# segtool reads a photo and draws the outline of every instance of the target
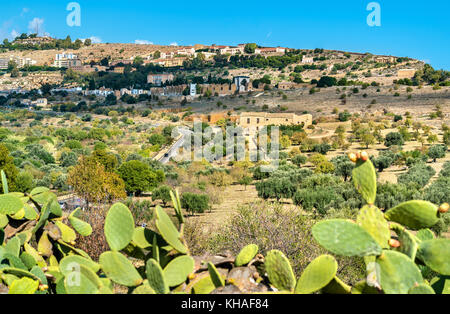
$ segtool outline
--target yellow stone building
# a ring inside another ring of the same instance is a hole
[[[260,129],[258,128],[269,125],[302,125],[306,127],[312,124],[313,119],[311,114],[298,115],[294,113],[278,113],[256,112],[245,112],[240,115],[239,120],[239,125],[243,127]]]

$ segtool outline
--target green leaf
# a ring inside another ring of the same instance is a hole
[[[333,279],[336,275],[337,271],[337,263],[334,257],[327,255],[322,255],[317,258],[310,263],[303,272],[297,283],[295,290],[295,293],[300,294],[309,294],[318,291],[329,284]]]
[[[259,248],[257,245],[253,244],[248,244],[250,245],[245,246],[236,257],[235,262],[235,266],[238,267],[245,265],[251,262],[256,255],[257,255]]]
[[[13,281],[13,282],[9,288],[9,294],[34,294],[37,290],[39,286],[39,282],[35,280],[25,277],[18,280]]]
[[[67,294],[98,294],[102,286],[102,283],[99,277],[89,268],[85,266],[80,264],[79,267],[75,268],[65,276],[64,283],[64,287]]]
[[[410,258],[401,253],[393,251],[384,250],[382,255],[378,257],[376,261],[377,265],[378,278],[380,278],[380,283],[383,290],[386,294],[407,294],[411,288],[418,284],[423,284],[423,279],[420,271],[418,268]]]
[[[433,232],[429,229],[421,229],[416,233],[416,237],[420,240],[422,241],[431,240],[435,238],[435,236]]]
[[[72,213],[73,214],[69,215],[68,219],[70,223],[77,232],[83,236],[90,236],[92,233],[92,228],[89,223],[85,222],[78,218]]]
[[[352,176],[355,187],[365,200],[369,204],[374,204],[376,198],[377,186],[376,172],[374,166],[370,160],[365,161],[361,160],[358,160],[355,167],[352,172]]]
[[[334,219],[318,222],[312,229],[313,235],[320,245],[334,254],[345,256],[355,256],[380,255],[382,250],[380,246],[364,228],[350,221],[341,219]]]
[[[161,235],[167,243],[180,253],[185,254],[187,253],[187,249],[180,239],[180,235],[170,218],[164,210],[160,206],[156,206],[156,213],[157,217],[156,224],[157,228]]]
[[[380,209],[374,206],[364,206],[358,214],[356,222],[368,232],[372,237],[380,246],[382,248],[389,248],[388,242],[391,236],[389,225],[383,214]]]
[[[133,265],[125,256],[118,252],[111,251],[101,254],[99,261],[102,269],[109,279],[119,284],[130,287],[134,287],[140,285],[143,280]]]
[[[88,259],[80,256],[74,255],[70,255],[72,256],[67,256],[63,258],[60,262],[59,267],[61,273],[65,275],[69,274],[70,273],[75,269],[79,267],[79,265],[83,265],[90,269],[95,273],[97,273],[100,269],[100,265],[91,260]]]
[[[435,205],[427,201],[416,200],[412,200],[401,204],[387,211],[385,214],[386,219],[399,223],[403,225],[409,229],[417,230],[430,227],[436,224],[439,220],[438,213],[438,207]]]
[[[0,214],[7,215],[13,215],[19,211],[24,207],[22,201],[16,196],[9,194],[2,194],[4,195],[0,195]]]
[[[428,285],[426,284],[421,284],[416,286],[415,286],[409,290],[409,294],[418,294],[422,295],[427,294],[435,294],[434,290]]]
[[[147,261],[146,266],[146,274],[149,284],[154,291],[158,294],[166,294],[169,292],[169,288],[167,283],[165,279],[163,271],[161,267],[155,260],[151,258]]]
[[[265,259],[265,266],[270,282],[273,286],[279,290],[288,291],[293,291],[296,284],[296,280],[291,266],[289,261],[286,257],[281,251],[277,250],[270,250]]]
[[[0,214],[0,229],[2,229],[6,226],[8,225],[9,221],[8,217],[6,216],[8,215]],[[1,242],[0,244],[1,246]]]
[[[115,203],[110,209],[105,220],[105,225],[104,230],[106,239],[112,251],[119,251],[123,249],[132,241],[134,232],[135,226],[134,218],[129,210],[124,204],[120,203]]]
[[[168,286],[171,287],[177,286],[185,282],[187,278],[194,270],[195,263],[193,258],[187,255],[183,255],[176,258],[169,262],[169,264],[164,268],[163,273]]]
[[[3,189],[3,193],[6,194],[10,193],[9,192],[8,188],[8,184],[6,176],[4,170],[1,170],[1,180]]]
[[[208,262],[208,270],[212,281],[215,287],[217,288],[225,286],[225,282],[222,278],[220,274],[217,270],[215,266],[210,262]]]
[[[422,241],[419,245],[418,256],[425,264],[433,270],[443,275],[450,276],[450,239],[434,239],[432,240]]]

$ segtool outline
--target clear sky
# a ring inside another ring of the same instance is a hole
[[[333,0],[311,1],[298,0],[272,1],[220,1],[208,0],[184,1],[170,0],[162,1],[140,0],[77,0],[81,8],[81,26],[69,27],[65,21],[70,12],[65,9],[71,0],[42,0],[38,1],[24,0],[7,1],[2,0],[0,12],[0,39],[11,38],[15,34],[32,31],[37,24],[41,30],[55,37],[62,38],[69,34],[73,38],[92,38],[96,41],[132,43],[137,42],[148,42],[165,45],[171,44],[188,45],[199,43],[204,44],[234,44],[252,42],[267,46],[284,46],[292,48],[320,48],[413,57],[428,62],[436,68],[450,70],[450,0],[377,0],[381,7],[381,27],[369,27],[366,20],[369,13],[366,9],[371,0],[351,0],[339,1]]]

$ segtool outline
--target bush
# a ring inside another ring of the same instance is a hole
[[[134,160],[122,164],[118,171],[120,177],[124,180],[125,184],[126,191],[129,193],[134,193],[135,195],[139,195],[143,192],[150,191],[154,188],[160,183],[164,181],[164,173],[160,170],[154,171],[146,164],[140,161]]]
[[[385,140],[385,146],[389,147],[394,146],[401,146],[404,144],[404,140],[402,135],[400,133],[396,132],[392,132],[388,134],[387,133]]]
[[[299,273],[315,258],[324,252],[312,237],[311,228],[315,222],[310,216],[304,215],[297,210],[293,209],[285,209],[279,204],[270,204],[266,202],[262,202],[239,208],[236,215],[231,218],[223,228],[208,241],[205,250],[217,254],[228,251],[232,254],[238,254],[240,249],[249,244],[257,244],[261,253],[264,254],[273,249],[277,249],[283,252],[291,262],[294,272]],[[364,274],[364,266],[361,259],[353,258],[339,258],[339,262],[338,277],[350,282],[356,282],[359,277]]]
[[[295,155],[292,159],[292,163],[299,167],[307,162],[307,157],[304,155],[297,154],[299,155]]]
[[[296,190],[296,187],[289,178],[284,177],[280,178],[278,177],[272,177],[270,178],[256,183],[256,189],[258,193],[258,196],[264,199],[277,199],[278,201],[283,198],[291,198],[294,194]]]
[[[345,122],[349,120],[351,116],[351,114],[347,111],[343,111],[345,112],[340,112],[338,116],[338,120],[341,122]]]
[[[168,202],[172,201],[171,200],[170,191],[171,191],[170,187],[169,187],[165,185],[159,187],[152,192],[152,199],[153,201],[160,200],[163,202],[164,206],[166,206]]]
[[[428,151],[428,155],[435,163],[438,158],[444,158],[446,154],[447,150],[447,147],[444,145],[433,145],[435,146],[431,146]]]
[[[189,212],[193,215],[195,213],[203,213],[210,208],[209,205],[209,199],[208,195],[187,192],[182,194],[181,199],[181,204],[182,208]]]
[[[407,173],[403,174],[398,177],[398,183],[405,184],[417,184],[421,188],[427,185],[429,181],[434,175],[436,172],[432,167],[427,165],[423,163],[416,163],[409,169]]]

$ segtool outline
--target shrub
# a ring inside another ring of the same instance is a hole
[[[400,133],[396,132],[392,132],[388,134],[387,133],[385,140],[385,146],[389,147],[394,146],[401,146],[404,144],[404,140],[402,135]]]
[[[407,184],[411,183],[416,184],[420,187],[426,186],[431,178],[433,177],[436,172],[432,167],[427,165],[423,163],[417,163],[410,168],[407,173],[403,174],[398,177],[398,183]]]
[[[152,199],[153,201],[160,200],[163,202],[164,206],[166,206],[168,202],[172,201],[171,200],[170,193],[171,190],[169,186],[164,185],[159,187],[152,192]]]
[[[218,254],[228,250],[233,254],[237,254],[241,248],[249,244],[257,244],[262,254],[274,249],[284,252],[290,261],[294,271],[299,273],[316,257],[323,253],[323,249],[318,246],[312,237],[311,228],[314,223],[310,216],[305,215],[294,209],[283,209],[280,204],[270,204],[266,202],[261,202],[239,208],[236,215],[233,216],[221,230],[210,239],[204,250]],[[364,273],[364,266],[360,259],[353,258],[339,258],[341,266],[338,270],[339,277],[350,282],[356,282],[359,277]]]
[[[203,213],[210,208],[209,205],[209,199],[208,195],[203,194],[199,194],[187,192],[182,194],[181,199],[181,205],[186,211],[191,212],[192,216],[195,213]]]
[[[143,192],[150,191],[154,188],[160,183],[164,181],[164,173],[160,170],[154,171],[146,164],[140,161],[136,160],[132,160],[121,165],[118,171],[119,174],[124,181],[126,190],[129,193],[134,193],[135,195],[139,195]]]
[[[428,151],[428,155],[435,163],[438,158],[444,158],[446,154],[447,150],[447,147],[444,145],[434,145],[430,147]]]

